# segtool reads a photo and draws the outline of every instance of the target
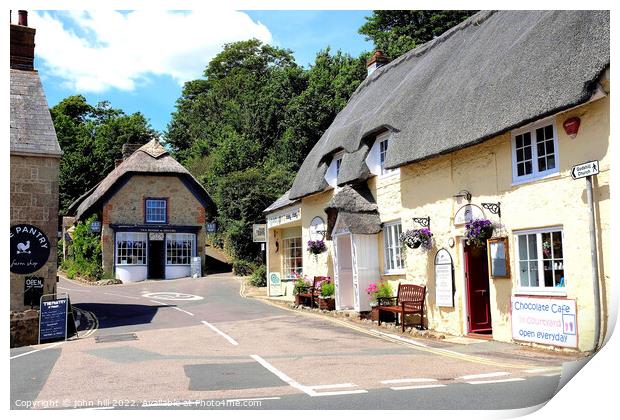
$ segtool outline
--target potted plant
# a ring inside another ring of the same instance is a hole
[[[307,248],[308,252],[316,256],[326,251],[327,249],[325,242],[322,240],[309,240],[307,244]]]
[[[319,308],[323,310],[335,310],[335,301],[334,297],[335,293],[335,287],[331,280],[328,280],[321,283],[319,302]]]
[[[429,228],[423,228],[419,229],[411,229],[404,232],[400,234],[400,239],[408,248],[415,249],[421,246],[424,250],[430,250],[433,245],[433,235]]]
[[[294,284],[293,293],[295,297],[295,305],[301,305],[301,299],[299,295],[301,293],[307,293],[311,285],[307,278],[295,272],[291,272],[293,273],[295,279]]]
[[[478,248],[482,248],[486,245],[486,241],[492,237],[494,229],[494,225],[490,220],[486,219],[474,219],[466,224],[465,229],[465,236],[467,240],[467,244],[474,247]]]
[[[379,313],[377,306],[381,304],[384,304],[394,297],[393,291],[388,281],[379,281],[375,283],[372,283],[367,287],[366,292],[369,297],[369,301],[371,308],[371,319],[374,321],[378,321],[379,317]],[[395,322],[394,313],[386,312],[382,314],[382,322]]]

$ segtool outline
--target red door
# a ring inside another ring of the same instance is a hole
[[[467,286],[468,332],[481,333],[491,333],[492,329],[490,306],[489,279],[488,274],[487,251],[486,247],[480,248],[465,246],[464,252],[466,284]]]

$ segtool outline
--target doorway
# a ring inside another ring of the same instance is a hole
[[[338,280],[336,293],[337,295],[339,306],[337,309],[354,309],[354,303],[353,268],[351,234],[343,234],[335,237],[336,246],[335,271]]]
[[[487,251],[486,246],[482,247],[475,247],[464,244],[464,258],[465,280],[467,300],[467,323],[468,333],[488,334],[492,334],[491,312],[490,305],[490,289],[488,272]]]
[[[164,263],[165,259],[164,252],[164,240],[149,240],[148,257],[148,279],[161,279],[165,278],[165,267]]]

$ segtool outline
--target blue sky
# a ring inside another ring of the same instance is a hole
[[[352,55],[371,50],[373,45],[357,32],[370,11],[254,11],[225,13],[218,17],[197,12],[172,14],[168,12],[122,13],[114,12],[38,12],[29,24],[37,29],[35,66],[39,70],[50,107],[69,95],[83,94],[91,104],[108,99],[113,107],[123,109],[126,113],[141,112],[148,118],[154,128],[161,131],[165,129],[184,81],[198,78],[209,61],[221,48],[222,43],[253,37],[292,50],[298,63],[306,67],[312,63],[317,52],[329,45],[334,51],[339,49]]]

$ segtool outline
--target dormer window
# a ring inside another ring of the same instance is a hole
[[[325,175],[325,179],[329,185],[333,188],[337,188],[337,179],[340,172],[341,164],[342,166],[342,161],[344,156],[344,152],[342,151],[335,154],[334,155],[331,162]]]
[[[386,169],[385,166],[390,139],[390,132],[386,131],[376,137],[375,141],[366,159],[366,163],[369,169],[372,174],[381,176],[384,175],[397,173],[398,169]]]

